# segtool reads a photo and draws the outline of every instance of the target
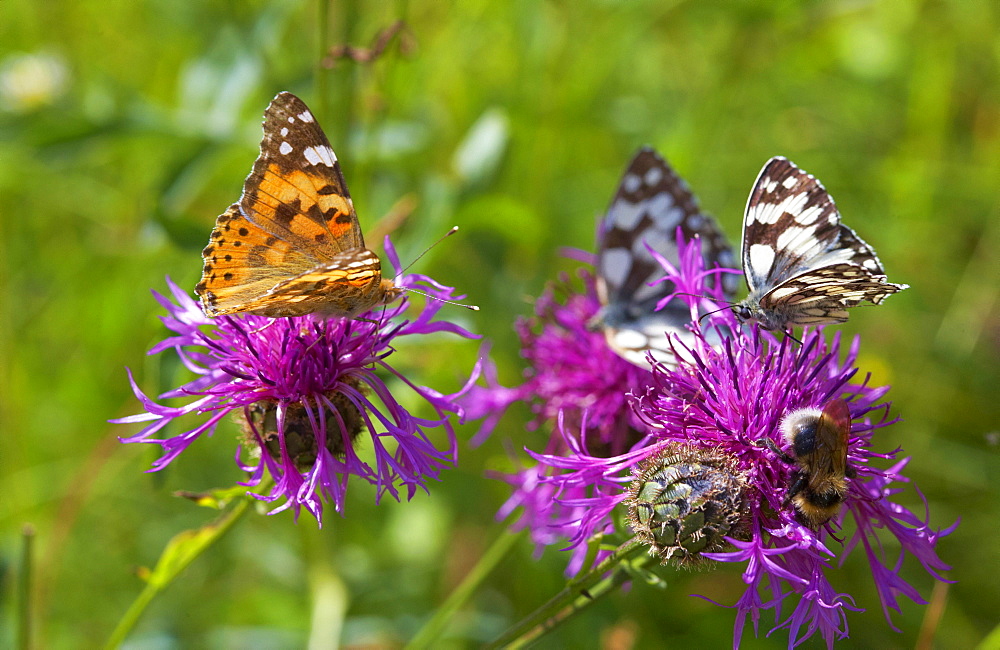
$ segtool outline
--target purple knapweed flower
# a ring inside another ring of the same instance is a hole
[[[567,494],[578,515],[570,547],[581,548],[593,534],[613,530],[612,511],[630,496],[627,487],[654,457],[680,449],[704,449],[731,459],[733,470],[746,485],[738,534],[727,538],[736,550],[704,553],[702,557],[720,562],[745,563],[743,578],[748,588],[736,603],[734,647],[738,646],[748,615],[756,632],[761,610],[774,609],[777,622],[774,630],[788,628],[791,648],[818,631],[829,645],[848,634],[846,610],[855,609],[851,595],[835,592],[828,579],[832,559],[846,557],[860,542],[869,561],[884,610],[897,609],[900,594],[922,603],[916,591],[898,575],[904,553],[912,554],[937,580],[947,568],[934,552],[938,540],[953,530],[933,530],[924,519],[891,500],[900,490],[891,484],[909,482],[902,472],[905,459],[883,470],[874,461],[895,459],[900,450],[880,454],[872,450],[873,432],[897,421],[888,419],[889,402],[882,401],[889,388],[854,382],[859,338],[844,352],[838,334],[828,344],[821,329],[805,330],[800,344],[787,336],[780,342],[767,332],[740,330],[729,310],[712,316],[709,323],[731,333],[714,347],[699,332],[683,352],[691,363],[654,364],[651,390],[633,393],[632,406],[648,427],[649,437],[626,453],[609,458],[589,454],[578,441],[585,434],[564,425],[561,432],[573,454],[532,454],[547,470],[538,470],[559,501]],[[852,423],[845,436],[847,449],[846,492],[830,509],[831,520],[804,517],[790,498],[789,489],[799,468],[789,464],[781,431],[782,418],[803,408],[820,408],[836,399],[846,400]],[[879,538],[891,534],[901,547],[899,558],[889,557]],[[851,535],[843,547],[834,532]]]
[[[552,429],[543,453],[547,457],[574,456],[580,452],[595,457],[615,457],[636,445],[643,446],[649,429],[630,404],[629,393],[642,394],[654,384],[651,371],[628,362],[609,347],[604,332],[592,324],[601,308],[593,272],[580,268],[575,283],[565,274],[536,300],[534,317],[518,319],[515,327],[521,342],[521,353],[528,363],[525,383],[511,389],[498,384],[494,367],[487,361],[484,370],[487,386],[474,386],[461,401],[469,419],[486,418],[476,440],[483,439],[492,432],[504,410],[514,402],[527,402],[535,416],[526,429]],[[519,517],[511,524],[514,530],[527,528],[539,549],[571,537],[579,528],[579,520],[591,511],[574,503],[592,493],[586,488],[557,487],[547,480],[553,469],[543,463],[512,474],[494,475],[512,486],[512,495],[497,513],[500,520],[520,509]],[[698,239],[687,243],[678,232],[680,268],[675,268],[654,250],[651,254],[674,273],[675,292],[661,301],[661,307],[684,293],[719,297],[721,293],[720,269],[705,270]],[[566,572],[578,572],[585,557],[587,548],[577,545]],[[558,432],[566,430],[581,432],[577,437],[565,437]],[[699,298],[689,296],[687,304],[694,310]]]
[[[518,319],[514,327],[521,341],[522,356],[528,361],[525,383],[511,389],[498,384],[492,362],[486,360],[483,373],[488,386],[474,386],[460,401],[469,419],[486,418],[475,440],[480,441],[490,434],[505,410],[515,402],[526,402],[536,417],[526,427],[528,431],[555,429],[557,420],[585,432],[584,438],[591,453],[605,455],[621,453],[643,438],[645,427],[628,405],[626,395],[649,384],[653,374],[622,359],[608,346],[603,333],[588,325],[600,308],[593,274],[583,270],[577,273],[583,289],[566,275],[548,287],[535,303],[535,316]],[[513,474],[492,474],[512,486],[512,495],[498,511],[497,519],[505,519],[517,509],[520,513],[510,526],[514,530],[528,529],[538,550],[567,538],[570,531],[562,528],[567,523],[572,524],[580,517],[565,493],[557,504],[555,489],[542,481],[549,468],[539,465],[524,468]],[[545,449],[547,454],[560,455],[569,452],[561,436],[552,435]],[[575,572],[583,562],[584,550],[574,555],[569,568]]]
[[[602,332],[593,328],[590,323],[600,308],[593,274],[581,268],[577,274],[583,289],[566,274],[561,275],[558,281],[549,285],[535,303],[535,316],[517,319],[515,328],[521,343],[521,353],[528,363],[523,384],[512,388],[502,386],[497,382],[495,366],[487,360],[483,374],[488,386],[474,386],[461,401],[471,419],[486,418],[474,440],[476,444],[490,435],[506,409],[515,402],[527,402],[535,416],[527,426],[529,432],[552,423],[560,416],[578,427],[586,414],[588,437],[594,444],[608,446],[618,453],[630,446],[629,438],[644,427],[627,406],[626,392],[648,384],[651,373],[620,358],[607,344]]]
[[[403,337],[446,331],[472,339],[473,335],[452,322],[433,320],[443,303],[429,299],[414,320],[401,319],[409,304],[406,293],[399,302],[364,314],[366,321],[308,316],[274,319],[251,315],[207,317],[189,295],[167,279],[174,300],[153,292],[169,314],[161,319],[174,334],[152,348],[149,355],[173,349],[186,367],[197,376],[192,381],[160,395],[160,400],[188,399],[183,406],[166,406],[145,396],[128,371],[133,390],[147,412],[113,421],[119,423],[148,423],[140,432],[121,441],[159,444],[164,452],[149,471],[162,470],[203,434],[211,435],[223,419],[232,413],[243,427],[243,448],[249,451],[249,463],[237,458],[238,466],[251,473],[247,486],[259,485],[267,474],[275,481],[268,493],[257,497],[268,502],[282,502],[272,512],[305,507],[321,523],[323,500],[330,500],[340,513],[349,476],[356,475],[377,486],[376,503],[386,492],[399,500],[399,488],[405,486],[408,498],[456,460],[456,440],[450,419],[464,416],[456,401],[478,376],[478,365],[467,385],[450,396],[415,384],[387,361]],[[437,415],[432,420],[413,416],[390,391],[385,376],[411,388]],[[395,278],[397,287],[417,287],[435,299],[454,300],[453,290],[422,275],[412,274]],[[174,420],[190,414],[203,419],[193,428],[168,438],[157,435]],[[353,444],[365,431],[374,448],[374,467],[360,459]],[[449,443],[440,450],[428,439],[427,429],[443,428]],[[387,237],[384,250],[395,269],[401,266]]]

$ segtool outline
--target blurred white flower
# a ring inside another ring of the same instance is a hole
[[[24,113],[39,109],[52,103],[65,92],[69,79],[69,71],[63,57],[48,53],[18,53],[7,57],[0,65],[0,108],[9,112]]]

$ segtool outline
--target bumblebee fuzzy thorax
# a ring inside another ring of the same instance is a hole
[[[790,413],[782,420],[781,429],[784,440],[791,445],[792,455],[778,452],[783,459],[797,467],[791,477],[787,499],[806,523],[813,528],[819,528],[835,516],[846,498],[849,487],[847,479],[854,476],[854,470],[849,466],[847,461],[851,422],[850,412],[847,402],[841,399],[835,399],[822,408],[805,408]]]

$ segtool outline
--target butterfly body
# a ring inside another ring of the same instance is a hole
[[[840,223],[840,217],[832,198],[819,181],[784,158],[775,157],[764,166],[750,195],[744,217],[742,255],[744,274],[750,291],[748,297],[734,307],[734,313],[741,322],[756,323],[767,330],[786,330],[792,327],[842,322],[848,319],[848,309],[864,302],[879,304],[892,294],[905,289],[909,285],[889,283],[874,250],[849,228]]]
[[[658,303],[676,289],[672,282],[660,280],[667,274],[662,265],[650,252],[650,247],[674,265],[679,266],[677,235],[678,229],[686,241],[699,237],[706,268],[733,265],[732,252],[724,236],[712,219],[702,213],[693,194],[687,185],[655,150],[645,147],[638,152],[628,166],[610,206],[598,229],[597,288],[601,309],[592,321],[592,326],[602,328],[609,346],[625,359],[638,366],[649,367],[647,353],[651,353],[655,360],[670,364],[676,363],[669,338],[677,336],[684,340],[693,336],[686,326],[691,322],[691,311],[685,303],[676,299],[657,311]]]
[[[365,247],[362,232],[338,162],[328,140],[304,102],[289,92],[279,93],[266,110],[260,154],[246,180],[240,200],[218,217],[207,247],[203,251],[203,277],[195,289],[206,314],[212,317],[240,312],[273,317],[297,316],[307,314],[352,318],[397,298],[403,291],[382,276],[379,256]]]

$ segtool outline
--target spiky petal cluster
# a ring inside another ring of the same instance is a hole
[[[515,325],[521,344],[522,355],[528,362],[524,384],[511,388],[500,386],[495,369],[488,360],[483,370],[488,386],[474,386],[461,401],[469,418],[486,417],[476,439],[481,440],[490,434],[505,410],[515,402],[527,402],[535,416],[526,428],[530,430],[555,428],[558,420],[582,433],[580,443],[597,456],[621,453],[643,438],[645,427],[627,404],[627,392],[648,386],[652,378],[651,373],[624,360],[608,347],[603,333],[588,325],[600,308],[593,274],[580,270],[576,282],[564,275],[537,299],[534,317],[519,319]],[[586,496],[582,491],[557,493],[544,480],[548,467],[525,467],[515,474],[495,475],[512,486],[512,495],[497,514],[502,520],[518,509],[521,513],[512,525],[516,531],[527,527],[539,549],[566,538],[580,516],[572,502],[574,496]],[[558,455],[570,452],[561,436],[553,435],[545,448],[548,454]],[[583,558],[583,553],[577,553],[570,566],[576,569]]]
[[[462,401],[470,419],[486,417],[477,439],[482,439],[492,431],[504,410],[513,402],[527,402],[536,416],[527,429],[552,428],[544,453],[548,457],[573,456],[581,452],[596,457],[615,456],[644,443],[648,428],[630,405],[630,393],[643,394],[653,385],[653,373],[627,362],[608,346],[604,333],[592,323],[601,308],[593,273],[580,269],[575,283],[565,274],[536,300],[534,317],[518,320],[515,326],[521,342],[521,353],[528,363],[525,383],[513,388],[501,387],[491,364],[483,369],[488,387],[474,387]],[[556,486],[549,479],[553,469],[543,463],[510,475],[496,475],[514,488],[511,496],[497,514],[502,519],[521,509],[513,529],[529,528],[539,549],[573,536],[579,528],[580,518],[590,516],[590,507],[577,505],[577,499],[585,500],[593,492],[589,486]],[[674,272],[676,292],[660,301],[663,306],[682,293],[721,297],[720,269],[705,269],[699,240],[688,242],[679,242],[681,269],[674,268],[654,250],[652,254]],[[582,565],[587,548],[576,546],[567,571],[574,574]],[[695,314],[698,299],[687,296],[687,304]],[[565,430],[577,431],[579,435],[567,438],[558,432]]]
[[[738,601],[734,646],[738,646],[747,616],[756,629],[762,610],[774,609],[777,629],[788,628],[790,648],[818,631],[828,644],[847,635],[846,609],[854,609],[850,595],[834,591],[827,576],[838,553],[844,557],[860,544],[864,548],[885,611],[897,608],[900,594],[919,601],[916,591],[898,575],[903,556],[910,553],[938,580],[948,567],[935,555],[937,541],[952,530],[933,530],[927,521],[891,500],[900,490],[891,484],[909,482],[902,472],[906,459],[883,469],[874,461],[895,459],[899,450],[883,454],[872,451],[873,432],[896,421],[888,419],[887,387],[870,387],[867,380],[854,382],[859,338],[844,350],[839,335],[828,342],[821,330],[806,330],[800,344],[787,337],[780,342],[765,332],[741,330],[728,311],[713,316],[708,326],[729,334],[713,348],[698,329],[693,343],[685,346],[684,357],[692,362],[672,366],[654,364],[651,390],[631,394],[631,404],[650,434],[628,452],[612,457],[591,454],[581,442],[587,433],[565,424],[560,430],[568,453],[531,454],[539,461],[540,482],[554,495],[570,495],[578,520],[562,525],[562,532],[570,534],[570,546],[579,551],[594,534],[613,530],[612,511],[629,496],[626,487],[638,465],[679,445],[704,447],[738,460],[735,470],[745,477],[750,490],[745,501],[746,534],[730,541],[736,550],[703,554],[720,562],[745,563],[743,579],[748,588]],[[848,462],[856,472],[838,516],[818,531],[808,526],[788,502],[789,480],[794,469],[765,443],[766,438],[781,447],[780,419],[794,409],[822,406],[833,398],[847,399],[853,421],[848,448]],[[852,519],[854,531],[842,549],[830,532]],[[894,536],[901,549],[898,557],[888,557],[878,534]]]
[[[234,413],[243,424],[250,463],[237,462],[252,475],[243,485],[256,486],[269,474],[275,483],[261,500],[281,503],[274,511],[307,509],[321,523],[323,500],[329,500],[341,512],[349,476],[358,476],[377,486],[376,501],[386,492],[399,500],[399,488],[405,487],[408,498],[456,460],[456,442],[451,420],[463,413],[456,400],[466,388],[448,396],[413,383],[387,361],[403,337],[447,331],[469,339],[474,336],[454,323],[434,319],[442,303],[429,300],[414,320],[403,319],[408,298],[365,315],[369,320],[322,319],[310,316],[274,319],[248,315],[207,318],[195,302],[168,279],[173,299],[153,293],[169,314],[161,319],[174,334],[153,347],[148,354],[173,350],[196,378],[159,396],[159,400],[190,400],[179,406],[167,406],[147,397],[128,371],[133,390],[147,412],[113,421],[146,424],[140,432],[121,441],[161,445],[163,452],[150,471],[162,470],[204,434],[211,435],[226,416]],[[411,415],[389,390],[384,375],[413,390],[437,415],[430,420]],[[435,298],[454,299],[453,290],[419,274],[396,277],[398,287],[417,286]],[[374,448],[374,467],[363,461],[355,451],[353,441],[364,431]],[[184,415],[198,418],[198,424],[182,433],[161,437],[163,429]],[[439,450],[428,437],[428,429],[443,428],[449,443]],[[386,253],[396,269],[400,267],[394,250],[386,239]]]
[[[593,275],[581,269],[577,275],[584,288],[565,275],[548,287],[535,303],[535,315],[530,318],[519,318],[514,326],[521,343],[521,353],[528,363],[523,384],[513,388],[502,387],[497,382],[493,366],[484,374],[489,385],[485,387],[474,387],[462,401],[473,420],[477,414],[487,418],[476,437],[481,440],[490,434],[506,408],[518,401],[527,402],[535,416],[528,426],[529,431],[552,423],[560,416],[574,426],[580,426],[585,418],[588,443],[599,447],[610,446],[619,452],[626,448],[625,441],[643,426],[627,406],[626,391],[647,385],[651,377],[650,373],[627,362],[608,348],[603,333],[588,325],[600,308]]]

